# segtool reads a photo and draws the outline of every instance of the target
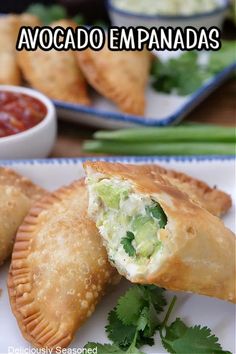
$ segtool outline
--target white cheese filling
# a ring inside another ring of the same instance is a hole
[[[159,220],[151,215],[150,211],[155,202],[150,196],[135,193],[130,182],[115,178],[108,179],[104,176],[100,174],[94,174],[87,178],[89,193],[89,213],[95,221],[107,249],[109,258],[115,265],[119,269],[130,276],[142,276],[148,272],[148,268],[153,268],[152,263],[158,264],[161,253],[164,246],[160,240],[160,234],[163,230],[159,224]],[[133,233],[133,239],[129,238]]]

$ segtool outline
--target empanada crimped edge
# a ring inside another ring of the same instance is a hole
[[[130,81],[123,83],[124,88],[121,87],[122,83],[115,80],[118,71],[121,67],[115,68],[115,64],[110,70],[110,57],[106,58],[107,52],[103,50],[98,55],[104,55],[103,63],[99,65],[96,60],[96,57],[91,49],[85,50],[77,53],[77,58],[81,69],[90,85],[101,94],[116,104],[121,111],[126,113],[140,116],[144,115],[146,106],[145,91],[145,85],[142,87],[136,87],[137,82],[131,78]],[[147,63],[151,64],[151,54],[145,51]],[[121,55],[119,52],[111,54],[115,56]],[[138,51],[138,56],[143,55],[144,54]],[[146,73],[146,80],[148,77],[148,69]],[[129,61],[129,58],[125,59]],[[122,60],[120,64],[122,66]]]
[[[230,195],[219,189],[215,187],[211,187],[206,183],[198,179],[192,177],[184,173],[160,166],[155,164],[149,165],[140,165],[141,170],[145,171],[151,174],[154,179],[160,175],[169,181],[173,185],[183,192],[187,194],[192,200],[202,207],[206,209],[214,215],[219,217],[223,215],[231,208],[232,204],[232,200]]]
[[[45,190],[35,184],[27,178],[22,176],[9,168],[0,167],[0,188],[1,192],[0,199],[0,265],[8,258],[12,251],[14,240],[17,230],[33,203],[45,194]]]
[[[93,273],[94,282],[86,293],[86,297],[81,305],[84,310],[77,323],[73,323],[69,326],[69,330],[62,322],[62,326],[59,322],[57,328],[52,325],[47,318],[46,309],[50,308],[45,300],[45,309],[42,309],[35,300],[34,289],[32,283],[32,276],[27,259],[30,253],[30,249],[33,241],[32,236],[34,231],[37,226],[37,219],[41,212],[48,212],[53,205],[64,200],[76,191],[83,193],[86,191],[83,181],[73,182],[69,187],[64,187],[53,193],[47,195],[32,208],[18,232],[13,252],[11,265],[8,278],[8,288],[10,301],[12,309],[24,338],[37,347],[54,348],[59,347],[63,348],[68,346],[72,340],[77,329],[93,312],[97,303],[103,294],[105,289],[105,285],[116,283],[120,278],[117,274],[116,270],[108,262],[105,249],[101,244],[102,252],[100,246],[96,248],[97,256],[101,256],[102,265],[98,270],[98,277]],[[97,227],[88,219],[84,220],[86,228],[86,223],[92,223],[95,231]],[[96,239],[101,243],[98,233]],[[54,299],[61,295],[55,293]],[[58,312],[63,311],[62,308],[58,308]],[[75,306],[75,312],[79,308]],[[74,243],[71,247],[76,247]],[[66,301],[63,306],[67,306]],[[88,306],[83,308],[87,304]]]

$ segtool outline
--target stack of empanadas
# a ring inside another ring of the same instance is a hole
[[[93,312],[96,305],[110,284],[118,283],[120,277],[116,270],[132,282],[157,285],[168,289],[192,292],[235,302],[235,237],[216,215],[225,214],[231,205],[231,198],[226,194],[186,175],[154,165],[126,165],[102,162],[86,162],[87,184],[82,180],[45,196],[32,207],[18,231],[13,252],[8,281],[9,295],[12,308],[24,337],[36,346],[53,349],[68,346],[77,330]]]
[[[22,84],[24,80],[34,88],[42,92],[53,99],[76,104],[90,105],[91,101],[88,91],[88,83],[101,94],[113,102],[123,112],[134,115],[142,116],[145,112],[146,101],[145,96],[145,91],[149,75],[151,60],[151,54],[147,50],[130,52],[126,51],[118,51],[114,52],[109,50],[106,45],[101,51],[95,51],[88,49],[76,52],[71,50],[65,51],[59,51],[55,50],[45,51],[38,49],[34,51],[28,51],[24,50],[16,52],[15,48],[20,26],[29,26],[33,27],[41,25],[40,21],[34,16],[27,14],[21,15],[10,15],[0,18],[0,84],[7,84],[18,85]],[[65,28],[69,27],[76,28],[76,23],[71,20],[65,19],[54,22],[50,26],[55,27],[57,26]]]

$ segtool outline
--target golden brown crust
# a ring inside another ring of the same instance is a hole
[[[8,257],[11,253],[13,246],[14,238],[18,228],[30,208],[30,200],[22,193],[20,189],[16,188],[13,186],[2,186],[0,183],[0,266]]]
[[[222,216],[229,210],[232,205],[232,200],[230,196],[226,193],[216,188],[212,188],[204,182],[180,172],[175,171],[170,169],[167,169],[155,164],[148,164],[144,165],[135,165],[135,169],[139,171],[143,175],[147,176],[155,181],[156,180],[165,184],[169,183],[170,184],[177,188],[182,192],[187,194],[190,199],[195,203],[204,208],[216,216]],[[96,162],[96,166],[100,166],[100,162]],[[162,179],[159,179],[161,175]]]
[[[55,50],[45,51],[38,49],[35,51],[20,51],[17,56],[18,62],[24,77],[31,86],[47,95],[53,99],[72,103],[88,105],[91,103],[87,92],[87,84],[83,75],[78,65],[76,58],[76,54],[72,51],[59,51]],[[68,20],[62,20],[53,23],[49,26],[56,27],[54,26],[69,27],[77,26],[72,21]]]
[[[154,179],[147,172],[146,168],[142,170],[134,165],[129,165],[115,164],[103,162],[88,162],[84,164],[88,173],[100,173],[108,177],[116,177],[121,179],[128,180],[132,183],[134,190],[138,193],[149,195],[153,199],[158,201],[167,216],[168,222],[164,230],[160,230],[160,238],[163,243],[163,248],[156,263],[151,262],[147,265],[146,270],[142,275],[131,276],[126,269],[119,269],[120,273],[124,275],[133,282],[155,284],[171,290],[188,291],[215,297],[233,302],[236,302],[236,284],[235,253],[236,239],[234,234],[228,229],[224,225],[221,220],[199,206],[190,199],[187,194],[180,191],[161,175],[156,174]]]
[[[27,196],[30,200],[35,201],[42,197],[45,193],[46,191],[42,188],[35,184],[27,178],[8,168],[0,166],[0,186],[13,186],[18,189],[26,196]]]
[[[8,257],[11,253],[16,232],[33,203],[42,196],[45,192],[43,189],[36,185],[26,178],[7,168],[0,167],[0,264],[2,264]]]
[[[81,68],[86,78],[93,88],[116,104],[119,108],[123,112],[135,115],[144,115],[145,109],[145,90],[148,78],[151,61],[151,53],[145,50],[138,52],[129,52],[125,51],[115,52],[110,51],[106,45],[101,51],[95,51],[88,49],[77,52],[77,57]]]
[[[21,81],[20,72],[16,62],[16,53],[15,48],[19,25],[19,19],[17,15],[8,15],[0,17],[0,84],[11,85],[19,85]]]
[[[19,68],[17,63],[15,47],[20,27],[23,26],[33,26],[40,25],[40,22],[37,17],[30,14],[23,14],[21,15],[6,15],[0,17],[0,84],[19,85],[21,84],[21,77]]]
[[[32,27],[41,26],[42,23],[41,22],[37,16],[28,13],[24,13],[18,16],[20,22],[20,26],[27,26]]]
[[[230,196],[226,193],[214,187],[212,188],[204,182],[180,172],[175,171],[170,169],[167,169],[155,164],[150,165],[139,165],[142,173],[152,174],[151,175],[154,179],[158,178],[159,174],[169,181],[173,185],[183,192],[187,194],[190,198],[193,201],[210,212],[214,215],[219,217],[225,214],[229,210],[232,205],[232,200]]]
[[[71,342],[75,332],[92,313],[97,303],[103,294],[107,285],[117,279],[117,273],[109,264],[106,253],[94,223],[87,217],[87,192],[83,181],[79,181],[46,196],[33,207],[19,230],[16,239],[8,281],[9,296],[12,308],[24,337],[35,346],[48,348],[65,347]]]

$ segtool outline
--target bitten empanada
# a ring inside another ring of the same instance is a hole
[[[87,92],[87,84],[76,60],[76,55],[72,50],[66,51],[58,51],[53,49],[49,51],[45,51],[38,49],[35,51],[28,51],[24,50],[19,52],[17,56],[19,65],[26,80],[31,86],[47,95],[53,99],[72,103],[88,105],[91,103]],[[64,28],[77,26],[70,20],[60,20],[49,25],[53,27],[59,26]]]
[[[139,168],[142,174],[149,174],[155,181],[155,179],[159,180],[159,174],[166,180],[170,182],[174,186],[180,190],[188,195],[190,199],[213,214],[214,215],[219,217],[225,214],[229,210],[232,205],[232,200],[230,196],[226,193],[216,188],[217,187],[212,188],[204,182],[180,172],[175,171],[170,169],[167,169],[155,164],[148,165],[137,165],[135,169]]]
[[[172,290],[187,291],[235,302],[236,298],[235,293],[235,235],[225,227],[221,220],[199,206],[162,176],[156,174],[155,179],[144,173],[134,165],[126,165],[101,162],[86,162],[85,166],[89,193],[89,214],[96,223],[104,242],[110,259],[120,273],[133,282],[148,284],[154,284]]]
[[[145,112],[145,89],[147,84],[151,62],[151,54],[147,50],[139,51],[110,51],[106,45],[101,51],[95,51],[88,49],[78,52],[77,57],[81,68],[86,78],[93,88],[116,104],[121,111],[130,114],[143,116]]]
[[[17,319],[21,331],[25,338],[35,346],[49,348],[66,347],[71,341],[76,331],[93,312],[96,305],[110,283],[116,282],[119,277],[115,269],[109,264],[106,253],[95,225],[87,216],[87,191],[83,181],[79,181],[44,198],[33,207],[18,231],[13,252],[8,282],[10,300],[13,312]]]
[[[9,169],[0,167],[0,266],[9,255],[10,257],[16,232],[33,203],[35,201],[41,197],[45,192],[26,178],[21,176]]]

